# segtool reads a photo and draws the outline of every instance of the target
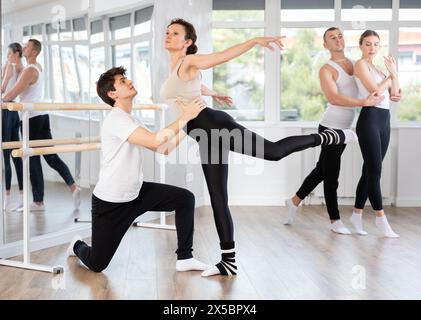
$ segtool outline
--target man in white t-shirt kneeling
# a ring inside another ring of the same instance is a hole
[[[138,94],[131,81],[125,77],[126,70],[120,66],[109,70],[101,75],[97,83],[97,91],[102,100],[113,107],[105,119],[101,131],[101,140],[102,144],[101,155],[102,159],[98,182],[93,192],[92,199],[92,245],[88,246],[78,235],[74,237],[68,249],[68,256],[76,255],[89,269],[95,272],[101,272],[107,267],[116,251],[123,237],[136,218],[148,211],[175,211],[175,220],[178,244],[176,271],[207,270],[209,266],[193,258],[192,254],[195,200],[194,195],[188,190],[173,186],[143,181],[143,173],[142,168],[144,148],[166,154],[176,148],[185,135],[182,129],[189,120],[193,119],[206,107],[204,102],[201,98],[194,100],[190,105],[180,105],[183,114],[172,124],[156,133],[152,132],[145,128],[141,122],[131,114],[134,97]]]

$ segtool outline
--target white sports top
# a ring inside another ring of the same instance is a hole
[[[368,66],[369,70],[372,77],[376,84],[377,84],[383,81],[386,77],[385,75],[376,68],[374,68],[369,65]],[[387,89],[381,93],[379,94],[383,96],[384,96],[384,100],[378,105],[373,107],[375,107],[385,109],[390,109],[390,97],[389,90]],[[365,87],[359,78],[355,77],[359,92],[359,98],[364,98],[371,94],[370,93]]]
[[[43,73],[37,65],[33,64],[28,64],[25,69],[28,68],[33,68],[38,71],[39,74],[36,82],[30,86],[20,94],[20,102],[33,103],[37,103],[42,102],[43,94]],[[47,112],[43,111],[30,111],[29,116],[29,118],[32,118],[36,116],[47,114]]]
[[[327,108],[320,124],[326,127],[337,129],[349,129],[354,121],[356,111],[354,107],[347,107],[335,105],[328,103]],[[358,88],[353,75],[349,75],[340,65],[330,59],[327,64],[334,68],[338,73],[338,77],[336,81],[337,88],[339,93],[345,96],[357,98],[358,94]],[[349,59],[354,67],[355,61]]]

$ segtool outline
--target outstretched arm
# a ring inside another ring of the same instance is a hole
[[[272,44],[278,47],[282,50],[283,46],[281,40],[284,36],[277,36],[275,37],[260,37],[254,38],[242,43],[236,45],[222,51],[210,54],[201,54],[189,55],[185,58],[184,63],[186,63],[186,68],[194,68],[200,70],[211,68],[231,60],[241,55],[250,50],[257,45],[273,50]]]
[[[201,88],[201,95],[204,96],[208,96],[212,97],[214,101],[221,105],[231,106],[233,102],[231,97],[221,94],[218,93],[210,89],[204,85],[202,83]]]

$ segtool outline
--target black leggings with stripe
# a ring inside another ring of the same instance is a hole
[[[228,159],[229,151],[232,151],[254,157],[272,161],[277,161],[295,152],[320,145],[321,141],[320,137],[316,134],[289,137],[273,142],[267,140],[239,124],[228,114],[222,111],[206,108],[194,119],[187,123],[187,133],[199,143],[200,152],[202,167],[210,196],[215,221],[220,243],[222,249],[229,249],[234,247],[234,234],[232,217],[228,205],[227,179],[228,177]]]

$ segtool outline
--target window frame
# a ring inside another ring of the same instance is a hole
[[[341,21],[342,0],[334,0],[334,21],[312,21],[308,22],[296,21],[281,21],[281,15],[282,1],[278,0],[265,0],[265,6],[264,21],[212,21],[212,29],[220,29],[231,28],[235,29],[250,28],[264,28],[264,35],[280,35],[281,29],[288,28],[327,28],[331,26],[336,26],[344,30],[350,30],[354,29],[355,23],[351,21]],[[264,113],[265,117],[263,121],[243,121],[250,125],[260,126],[263,124],[272,124],[284,126],[306,126],[317,123],[310,121],[280,121],[281,114],[280,110],[281,100],[281,71],[280,61],[278,51],[274,54],[265,49],[265,61],[264,65],[265,71],[265,98]],[[398,57],[399,41],[399,30],[402,28],[421,28],[421,21],[399,21],[399,0],[392,0],[392,21],[365,21],[366,28],[377,30],[384,30],[389,32],[389,42],[388,44],[390,52],[393,56]],[[417,125],[421,126],[421,122],[413,121],[400,121],[397,117],[396,103],[392,102],[391,115],[391,123],[393,127],[400,126],[412,126]]]

